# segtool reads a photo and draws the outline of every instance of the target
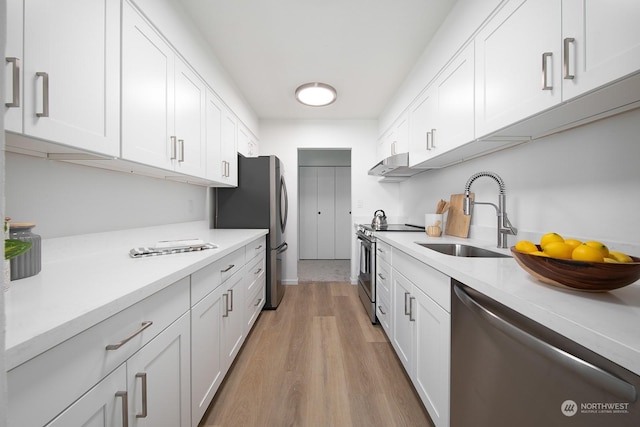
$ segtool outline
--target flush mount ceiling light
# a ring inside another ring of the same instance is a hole
[[[304,105],[317,107],[329,105],[337,99],[337,91],[331,86],[324,83],[315,82],[301,85],[296,89],[295,94],[297,100]]]

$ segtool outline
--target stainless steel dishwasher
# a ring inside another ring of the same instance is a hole
[[[640,426],[640,406],[637,400],[640,387],[640,377],[572,341],[453,279],[452,293],[451,364],[451,427],[545,427],[556,426],[597,427]]]

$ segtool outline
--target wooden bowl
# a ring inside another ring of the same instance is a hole
[[[515,260],[527,272],[542,282],[559,287],[588,292],[604,292],[620,288],[640,280],[640,258],[631,256],[633,263],[612,263],[579,261],[538,256],[517,251],[512,245],[511,252]]]

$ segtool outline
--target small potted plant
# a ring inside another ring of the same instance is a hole
[[[4,282],[5,290],[8,286],[10,279],[10,265],[9,260],[18,256],[26,252],[32,247],[32,243],[16,239],[11,239],[7,238],[8,234],[8,222],[9,218],[5,218],[4,225],[4,245],[5,273]]]

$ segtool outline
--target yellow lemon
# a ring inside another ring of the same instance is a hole
[[[545,257],[549,257],[549,255],[541,251],[536,251],[532,252],[529,252],[530,255],[540,256]]]
[[[628,255],[624,253],[616,251],[609,251],[608,259],[609,258],[611,258],[618,262],[624,263],[628,263],[633,262],[633,259]],[[605,260],[606,262],[606,257]]]
[[[602,254],[603,258],[608,256],[609,254],[609,250],[606,245],[598,241],[586,241],[585,244],[598,250]]]
[[[620,262],[614,259],[609,257],[606,257],[602,260],[606,263],[620,263]]]
[[[584,243],[580,245],[573,250],[571,258],[575,260],[583,261],[596,262],[604,262],[604,257],[598,249]]]
[[[542,236],[540,241],[540,245],[543,250],[547,245],[548,244],[554,242],[562,242],[564,241],[563,237],[556,233],[551,232],[553,233],[548,233]]]
[[[525,240],[521,240],[516,243],[515,248],[517,251],[527,253],[538,251],[537,247],[533,242]]]
[[[563,242],[559,241],[547,243],[543,249],[543,252],[553,258],[570,259],[573,251],[573,247]]]
[[[574,249],[583,243],[579,240],[575,239],[566,239],[565,238],[564,243],[568,244],[574,248]]]

